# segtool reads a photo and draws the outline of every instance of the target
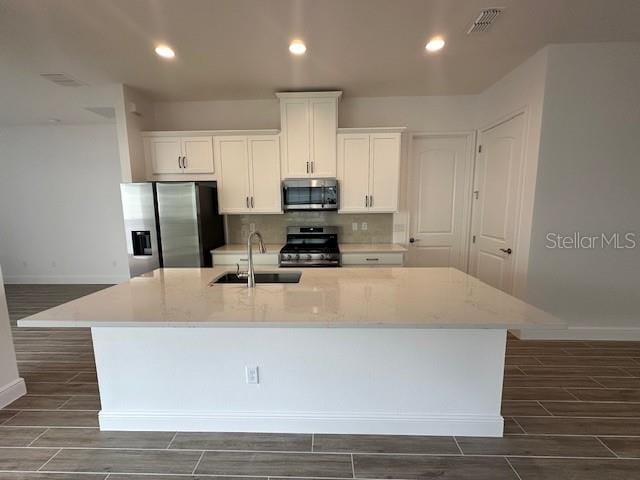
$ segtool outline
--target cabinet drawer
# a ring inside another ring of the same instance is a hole
[[[344,253],[341,255],[342,261],[342,265],[347,266],[374,266],[378,265],[385,266],[403,266],[403,253]]]
[[[213,253],[212,256],[213,266],[234,266],[239,263],[243,268],[248,263],[247,254],[217,254]],[[279,262],[279,254],[275,253],[270,253],[262,254],[254,253],[253,259],[255,265],[268,266],[277,266]]]

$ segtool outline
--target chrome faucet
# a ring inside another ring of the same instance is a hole
[[[256,231],[250,232],[247,240],[248,262],[248,269],[246,273],[242,272],[243,273],[239,272],[239,265],[237,274],[239,278],[247,278],[247,285],[249,289],[255,287],[255,276],[253,258],[253,248],[252,241],[254,236],[256,236],[258,240],[260,253],[266,253],[266,248],[264,244],[263,239],[260,233]]]

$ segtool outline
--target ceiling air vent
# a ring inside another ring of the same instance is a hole
[[[489,31],[491,27],[495,22],[498,16],[502,14],[505,8],[488,8],[482,10],[477,18],[473,22],[469,29],[467,30],[467,34],[485,32]]]
[[[40,76],[47,80],[48,80],[57,85],[67,87],[75,87],[83,86],[87,85],[81,82],[67,74],[63,73],[45,73]]]

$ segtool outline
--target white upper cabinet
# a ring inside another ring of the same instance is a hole
[[[370,139],[368,134],[347,134],[338,136],[338,176],[340,192],[340,211],[349,212],[362,211],[368,207],[370,158]]]
[[[276,94],[280,100],[281,109],[282,149],[282,178],[325,177],[336,177],[336,138],[338,118],[338,102],[342,92],[302,92],[300,93],[280,93]]]
[[[252,213],[282,213],[280,159],[280,144],[278,136],[256,136],[247,138],[249,160],[251,191],[250,207]]]
[[[218,190],[219,212],[228,214],[245,213],[250,209],[250,195],[249,168],[246,137],[232,136],[230,137],[218,137],[214,139],[216,161],[219,178],[217,184]]]
[[[219,212],[225,214],[264,213],[281,213],[280,172],[280,158],[279,137],[275,135],[263,136],[222,136],[214,138],[215,155],[218,174],[218,188]]]
[[[150,162],[153,174],[178,174],[185,173],[189,174],[200,173],[213,174],[214,170],[212,136],[204,136],[183,137],[177,136],[160,136],[148,138],[148,150],[150,157]]]
[[[338,169],[337,176],[340,187],[340,213],[392,213],[398,210],[401,144],[401,133],[393,132],[378,132],[372,133],[361,132],[357,133],[338,133]]]
[[[213,173],[214,169],[212,137],[183,137],[181,140],[182,145],[183,165],[183,172],[188,173]]]
[[[281,118],[282,128],[283,150],[282,155],[283,177],[301,177],[308,176],[310,171],[310,119],[309,104],[307,100],[303,99],[295,99],[286,101],[281,101]]]
[[[149,153],[151,158],[153,173],[182,173],[181,160],[182,150],[180,137],[161,137],[159,138],[153,138],[149,139]]]
[[[323,99],[309,99],[309,109],[311,122],[310,129],[311,133],[310,138],[311,145],[310,154],[310,164],[311,176],[320,177],[336,177],[336,153],[337,131],[337,99]]]
[[[400,157],[401,153],[401,135],[394,133],[389,134],[372,134],[370,138],[371,161],[369,175],[369,212],[394,212],[398,210],[399,185]]]

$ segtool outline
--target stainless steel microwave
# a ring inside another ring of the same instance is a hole
[[[306,178],[304,179],[287,179],[282,182],[282,199],[284,211],[307,210],[337,210],[339,206],[339,192],[338,183],[335,178]]]

